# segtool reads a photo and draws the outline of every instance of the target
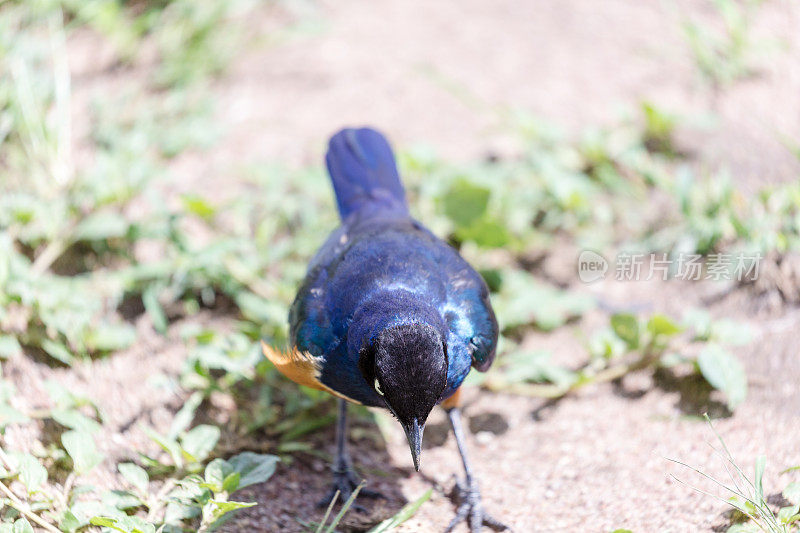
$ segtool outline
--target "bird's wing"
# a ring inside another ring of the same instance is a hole
[[[295,348],[284,351],[276,349],[262,341],[262,350],[265,356],[274,364],[278,371],[291,380],[301,385],[325,391],[336,396],[355,403],[359,402],[342,394],[323,384],[320,380],[324,358],[300,351]]]
[[[311,261],[307,274],[296,296],[289,313],[290,337],[293,346],[302,351],[306,351],[315,355],[329,354],[338,342],[332,330],[330,317],[326,305],[326,298],[329,281],[328,276],[329,267],[340,255],[348,243],[348,235],[346,226],[341,226],[332,233]]]
[[[293,303],[289,313],[290,341],[294,351],[314,359],[313,369],[304,362],[294,358],[287,367],[293,373],[282,372],[297,383],[311,382],[310,386],[326,391],[355,403],[371,405],[383,401],[360,376],[357,365],[346,357],[341,335],[342,323],[335,327],[336,321],[327,305],[331,281],[329,277],[344,250],[349,244],[349,227],[343,226],[333,232],[311,262],[308,273]]]
[[[443,311],[451,332],[450,343],[461,344],[452,348],[465,350],[470,354],[472,366],[482,372],[488,370],[494,360],[498,334],[498,325],[489,298],[489,291],[483,278],[465,261],[454,252],[442,262],[447,276],[447,303]]]

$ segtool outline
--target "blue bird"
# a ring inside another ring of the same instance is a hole
[[[421,442],[426,421],[434,405],[441,404],[447,412],[464,465],[465,479],[457,483],[460,504],[447,532],[466,519],[474,532],[486,525],[499,530],[507,528],[484,512],[477,483],[467,457],[459,405],[459,388],[472,367],[485,372],[493,361],[499,331],[484,280],[453,248],[438,238],[410,216],[392,149],[382,134],[369,128],[339,130],[330,140],[326,160],[342,222],[311,260],[308,272],[289,312],[291,350],[285,353],[264,345],[264,353],[285,376],[300,384],[329,392],[340,398],[337,431],[337,453],[333,467],[334,485],[327,502],[337,489],[346,499],[358,484],[346,446],[346,401],[390,410],[406,433],[415,469],[419,472]],[[380,496],[373,491],[362,490],[363,496]]]

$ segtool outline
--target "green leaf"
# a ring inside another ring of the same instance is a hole
[[[737,495],[735,495],[728,498],[727,501],[731,506],[743,513],[747,514],[751,512],[752,504],[748,501]]]
[[[59,523],[60,528],[68,533],[73,533],[85,525],[71,510],[66,510],[63,515]],[[0,533],[2,533],[1,529]]]
[[[203,394],[198,391],[189,396],[180,410],[176,413],[167,436],[168,439],[173,440],[179,435],[189,428],[194,418],[196,410],[202,402],[203,398]]]
[[[204,219],[210,219],[214,217],[216,213],[216,208],[209,203],[203,198],[197,195],[188,195],[188,194],[181,197],[182,204],[187,211]]]
[[[689,309],[684,314],[683,321],[686,326],[692,328],[695,332],[695,340],[709,340],[712,334],[712,323],[710,315],[707,311],[700,309]]]
[[[235,492],[239,488],[241,480],[241,474],[238,472],[233,472],[228,475],[225,478],[222,485],[222,490],[227,493],[231,493]]]
[[[559,386],[566,387],[574,383],[577,379],[576,373],[564,367],[559,366],[550,360],[552,355],[549,351],[543,350],[530,351],[522,350],[510,352],[504,355],[502,368],[505,379],[508,383],[530,382],[542,383],[549,382]]]
[[[274,455],[264,454],[259,454],[252,452],[244,452],[228,459],[228,462],[236,472],[240,473],[241,477],[238,486],[239,489],[255,484],[264,482],[270,478],[275,471],[276,466],[280,459]]]
[[[25,486],[29,494],[38,490],[47,480],[48,475],[46,469],[37,458],[29,454],[21,454],[18,458],[19,479]]]
[[[63,363],[70,366],[74,363],[74,357],[64,344],[48,339],[46,339],[41,342],[41,348],[47,352],[50,356]]]
[[[139,497],[127,491],[119,490],[110,490],[102,494],[102,504],[109,508],[113,508],[123,511],[140,507],[144,504]]]
[[[792,482],[782,491],[783,497],[791,503],[796,505],[800,505],[800,482]]]
[[[627,349],[627,344],[621,339],[609,328],[604,328],[595,333],[590,339],[588,347],[592,358],[610,360],[619,357],[625,354]]]
[[[716,344],[708,344],[698,356],[697,363],[703,377],[715,388],[725,393],[728,401],[729,408],[733,410],[746,398],[747,390],[747,380],[744,368],[739,361],[728,352]]]
[[[19,518],[14,522],[13,529],[13,533],[35,533],[30,523],[24,518]]]
[[[206,485],[215,493],[223,491],[223,485],[226,478],[233,470],[232,466],[226,461],[220,458],[216,458],[207,465],[204,474],[204,480]]]
[[[114,211],[104,211],[91,214],[79,223],[75,230],[74,236],[76,240],[103,240],[125,236],[129,226],[128,222],[123,215]]]
[[[777,514],[779,521],[783,524],[788,524],[793,523],[800,520],[800,515],[797,514],[800,512],[800,506],[796,505],[793,505],[780,508]]]
[[[156,331],[162,334],[165,334],[168,326],[168,320],[163,308],[158,299],[158,294],[155,287],[151,287],[144,291],[142,295],[142,299],[144,307],[150,318]]]
[[[229,512],[240,509],[252,507],[258,505],[254,502],[247,502],[225,501],[209,500],[215,509],[215,515],[220,516]]]
[[[201,509],[194,505],[185,504],[174,500],[167,504],[164,517],[164,523],[175,526],[181,526],[184,520],[195,518],[201,514]],[[173,531],[183,531],[183,529],[181,528]]]
[[[47,379],[44,384],[47,393],[51,400],[57,405],[59,409],[70,409],[86,405],[93,406],[97,412],[96,407],[89,398],[75,394],[59,383],[51,379]]]
[[[469,226],[483,216],[487,208],[490,195],[490,189],[476,185],[465,179],[460,179],[453,183],[444,196],[443,200],[444,214],[458,226],[463,227]]]
[[[200,462],[207,458],[218,442],[220,435],[220,429],[215,426],[207,425],[203,424],[196,427],[186,433],[181,440],[181,444],[184,452],[189,460],[195,462]]]
[[[127,530],[133,533],[156,533],[156,529],[154,525],[135,515],[129,516],[122,515],[117,521],[117,525],[123,527]]]
[[[747,344],[753,339],[753,333],[747,324],[732,320],[727,320],[723,319],[711,323],[711,334],[714,340],[726,345],[739,346]]]
[[[155,526],[149,523],[137,516],[128,516],[122,515],[116,518],[111,518],[103,516],[98,516],[92,517],[90,523],[97,526],[108,527],[123,533],[156,533]]]
[[[638,319],[634,315],[625,313],[620,313],[612,316],[610,320],[613,331],[620,339],[624,341],[630,350],[636,350],[639,346],[639,340],[640,336]]]
[[[460,227],[456,232],[457,238],[462,241],[473,241],[478,245],[485,248],[500,248],[508,245],[512,240],[511,234],[506,226],[500,222],[494,219],[484,217],[475,221],[468,226]]]
[[[20,353],[22,349],[16,337],[9,335],[0,335],[0,359],[6,359]]]
[[[120,350],[129,347],[136,339],[136,331],[134,327],[128,324],[111,324],[108,323],[100,325],[88,333],[86,337],[86,344],[89,349],[93,351],[106,352]]]
[[[278,305],[274,300],[269,300],[256,295],[249,291],[240,291],[235,298],[236,304],[240,309],[245,318],[255,322],[261,322],[269,324],[281,323],[284,319],[285,310],[282,305]]]
[[[149,484],[149,477],[146,471],[137,465],[132,463],[120,463],[118,466],[118,470],[125,480],[142,493],[147,493]]]
[[[183,459],[180,445],[174,440],[160,435],[150,428],[145,427],[145,433],[165,451],[170,455],[176,468],[183,468]]]
[[[394,529],[413,516],[418,510],[432,495],[432,489],[428,489],[423,495],[416,500],[407,504],[395,515],[385,520],[367,532],[369,533],[386,533]]]
[[[561,290],[539,281],[527,272],[516,270],[510,270],[504,274],[502,292],[493,299],[499,322],[506,328],[512,328],[532,323],[544,330],[550,330],[562,325],[572,318],[580,316],[595,305],[594,299],[587,295]]]
[[[83,431],[73,431],[64,432],[61,438],[64,448],[73,460],[75,471],[79,474],[87,473],[103,460],[104,456],[96,450],[95,444],[91,434]]]
[[[0,404],[0,429],[10,424],[22,424],[27,422],[31,419],[27,415],[7,404]]]
[[[121,531],[120,529],[115,527],[116,520],[110,518],[102,517],[93,517],[90,522],[93,526],[94,525],[105,527],[111,527]]]
[[[291,442],[286,442],[280,443],[276,449],[277,452],[281,454],[288,454],[300,452],[312,452],[315,448],[311,443],[305,442],[301,442],[293,441]],[[473,373],[470,375],[477,374],[478,373]]]
[[[501,269],[481,269],[479,272],[491,292],[497,292],[501,290],[503,281],[503,274]]]
[[[92,434],[97,433],[101,428],[100,424],[96,421],[75,410],[69,409],[64,410],[55,410],[51,412],[51,417],[58,423],[68,428]]]
[[[671,319],[663,315],[657,314],[650,318],[647,324],[647,330],[654,336],[672,336],[680,332],[684,329]]]

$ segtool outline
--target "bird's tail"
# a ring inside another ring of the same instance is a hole
[[[371,128],[349,129],[340,130],[331,138],[326,156],[326,163],[334,188],[340,215],[343,220],[355,212],[370,209],[407,214],[408,210],[405,198],[405,193],[397,171],[394,155],[388,142],[382,134]]]

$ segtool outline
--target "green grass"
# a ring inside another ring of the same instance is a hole
[[[682,24],[685,41],[690,51],[695,67],[702,79],[716,91],[756,73],[758,57],[772,46],[754,36],[753,25],[763,0],[746,0],[741,2],[733,0],[714,0],[712,4],[713,10],[713,21],[701,22],[686,15],[682,16],[683,20]]]
[[[643,319],[628,313],[620,313],[610,316],[608,327],[595,332],[586,340],[586,360],[576,369],[566,368],[552,362],[552,354],[545,351],[530,352],[516,347],[513,340],[503,338],[504,356],[487,375],[471,376],[471,381],[489,390],[509,392],[529,396],[557,399],[590,385],[617,381],[634,372],[666,370],[679,373],[685,380],[688,375],[695,374],[701,377],[712,387],[725,395],[728,407],[732,411],[745,400],[747,392],[747,378],[743,367],[728,348],[749,342],[749,336],[744,332],[744,326],[723,321],[714,324],[705,312],[696,310],[687,312],[682,324],[659,313]],[[735,329],[739,335],[728,334]]]
[[[91,365],[92,360],[129,347],[137,340],[135,331],[117,310],[124,300],[141,300],[156,330],[167,332],[170,314],[190,314],[224,296],[233,297],[252,313],[265,312],[256,298],[225,264],[251,235],[230,234],[208,246],[194,246],[184,228],[194,220],[213,226],[214,212],[202,198],[185,197],[178,211],[159,200],[156,182],[165,180],[170,159],[184,151],[208,146],[213,140],[208,101],[202,86],[192,84],[218,72],[227,59],[218,45],[221,35],[232,28],[226,17],[232,4],[218,1],[211,13],[199,13],[192,2],[144,4],[144,12],[136,16],[115,1],[45,2],[32,6],[12,2],[0,8],[0,24],[3,28],[0,100],[2,194],[0,198],[0,284],[0,349],[4,359],[39,350],[59,365]],[[187,332],[186,341],[198,343],[184,377],[188,390],[199,390],[177,415],[168,435],[149,433],[165,454],[118,465],[121,488],[109,491],[81,483],[106,459],[94,444],[108,434],[100,407],[52,382],[46,385],[53,408],[29,413],[12,406],[15,386],[4,379],[0,426],[55,423],[62,435],[52,446],[40,445],[36,456],[3,447],[0,456],[3,498],[2,527],[12,530],[78,531],[92,525],[115,531],[182,531],[189,523],[201,531],[209,530],[228,512],[253,505],[230,499],[235,490],[270,478],[279,457],[246,452],[224,459],[211,456],[221,434],[216,425],[191,425],[204,394],[255,376],[253,339],[273,333],[264,320],[258,327],[243,326],[249,336],[233,336],[222,341],[201,332]],[[92,103],[88,143],[94,162],[78,167],[72,159],[73,126],[70,121],[71,82],[66,66],[66,37],[85,23],[107,36],[118,48],[120,62],[135,62],[132,52],[142,38],[157,42],[162,57],[153,75],[134,75],[120,93]],[[160,241],[164,253],[156,260],[140,260],[134,249],[138,241]],[[201,380],[218,367],[222,359],[229,376],[214,385]],[[238,374],[233,353],[238,345],[246,364]],[[287,410],[288,421],[303,413],[310,403]],[[134,206],[144,203],[150,211],[141,215]]]
[[[669,460],[690,470],[711,482],[718,489],[723,490],[723,496],[692,487],[697,491],[717,499],[732,507],[731,524],[727,529],[727,533],[794,533],[800,530],[800,482],[794,481],[787,484],[780,493],[781,503],[775,504],[770,502],[769,492],[764,486],[763,478],[766,464],[766,457],[761,455],[756,459],[752,475],[748,475],[735,460],[722,437],[715,429],[710,419],[706,416],[707,421],[719,443],[719,448],[712,447],[717,455],[722,459],[728,476],[728,480],[718,480],[696,468],[674,459]],[[800,467],[786,469],[782,474],[789,474]]]

